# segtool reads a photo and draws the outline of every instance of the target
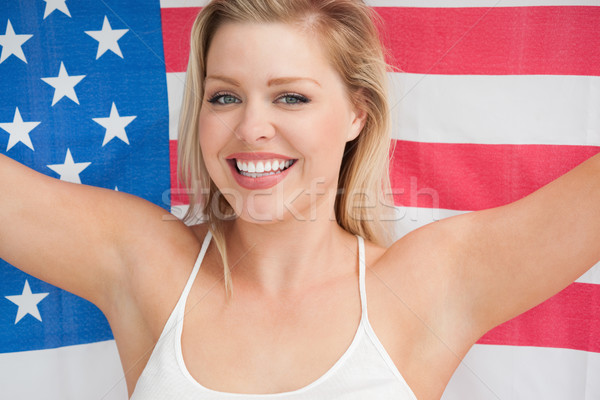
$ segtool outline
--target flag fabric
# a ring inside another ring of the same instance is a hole
[[[383,21],[382,36],[389,53],[393,131],[391,178],[395,195],[398,237],[424,224],[453,215],[498,206],[521,198],[600,151],[600,0],[370,0]],[[181,216],[186,204],[175,179],[177,123],[184,83],[191,25],[204,0],[120,1],[11,0],[0,11],[0,151],[52,177],[134,193]],[[0,399],[124,399],[128,396],[110,328],[99,310],[81,299],[27,275],[4,263],[0,268]],[[484,335],[468,354],[448,385],[443,399],[565,399],[600,400],[600,266],[596,266],[570,286],[546,302]]]
[[[162,42],[160,1],[133,1],[107,0],[78,2],[59,0],[5,0],[0,8],[0,151],[9,156],[47,175],[64,180],[132,193],[168,209],[162,197],[170,188],[169,162],[168,101]],[[127,397],[121,368],[110,328],[104,316],[95,306],[75,296],[32,277],[2,262],[0,272],[0,399],[122,399]]]

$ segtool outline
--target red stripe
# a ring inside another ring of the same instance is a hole
[[[579,283],[574,283],[547,301],[521,315],[490,331],[477,342],[483,344],[547,347],[573,349],[600,353],[600,285]]]
[[[464,210],[472,211],[503,205],[521,198],[550,182],[600,151],[600,146],[513,145],[454,144],[396,141],[390,165],[392,186],[396,205],[402,206]],[[187,198],[177,180],[177,140],[170,140],[172,201],[173,205],[189,204]]]
[[[178,144],[177,140],[170,140],[169,147],[170,145],[170,166],[171,188],[171,194],[170,198],[171,202],[171,206],[184,205],[188,205],[189,201],[185,190],[178,180],[177,177],[177,148]]]
[[[520,199],[560,176],[600,151],[600,146],[534,145],[494,145],[429,143],[402,141],[396,141],[390,166],[392,186],[396,205],[403,206],[437,208],[474,211],[502,205]]]
[[[162,8],[161,12],[163,35],[164,54],[166,67],[166,72],[185,72],[187,68],[187,64],[189,53],[190,34],[192,26],[196,16],[201,9],[197,7],[191,7],[187,8],[184,7],[180,8]]]
[[[600,24],[600,7],[588,6],[548,6],[542,7],[405,8],[397,7],[381,7],[376,9],[381,16],[385,25],[384,41],[390,50],[390,63],[404,72],[442,74],[484,74],[495,75],[518,74],[585,75],[600,76],[600,36],[597,31]],[[167,72],[185,72],[189,48],[189,34],[193,20],[200,8],[165,8],[161,10]]]
[[[512,75],[544,74],[557,75],[600,75],[600,7],[588,6],[553,6],[547,7],[416,8],[382,7],[376,9],[385,22],[387,32],[384,40],[391,53],[390,63],[403,71],[412,73]]]

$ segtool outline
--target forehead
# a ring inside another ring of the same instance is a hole
[[[262,81],[284,76],[300,76],[307,77],[326,83],[331,79],[339,81],[338,75],[332,66],[323,47],[319,42],[317,35],[304,31],[293,25],[282,23],[233,23],[226,23],[218,28],[211,42],[207,56],[207,75],[216,74]]]

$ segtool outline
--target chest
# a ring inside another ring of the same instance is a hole
[[[334,366],[350,346],[355,337],[361,316],[360,296],[357,287],[338,284],[329,293],[318,291],[293,300],[267,301],[245,298],[237,292],[239,298],[226,305],[209,296],[201,297],[193,292],[188,299],[181,338],[181,352],[186,367],[192,377],[204,387],[225,392],[254,393],[275,393],[291,391],[307,386],[318,379]]]
[[[251,393],[277,393],[294,391],[312,384],[328,373],[347,352],[354,340],[361,317],[361,305],[358,276],[351,276],[329,287],[316,289],[298,297],[266,300],[241,293],[238,286],[233,302],[223,303],[223,292],[215,288],[215,282],[204,278],[199,274],[187,298],[184,310],[180,336],[175,339],[180,343],[179,356],[183,361],[186,374],[203,387],[220,392]],[[436,370],[440,365],[451,372],[450,363],[439,355],[445,351],[452,360],[457,358],[441,344],[436,351],[436,338],[418,316],[406,306],[398,307],[399,303],[386,287],[374,277],[367,274],[366,294],[369,304],[369,319],[382,343],[383,351],[390,355],[390,367],[399,369],[417,394],[419,378],[431,386],[431,376],[438,374]],[[147,307],[148,321],[152,321],[149,331],[156,341],[173,306],[165,307],[158,318],[156,304]],[[131,392],[150,354],[147,350],[144,359],[138,358],[134,364],[140,367],[126,378]],[[444,378],[439,381],[439,395],[445,386]],[[124,359],[124,368],[128,369]]]

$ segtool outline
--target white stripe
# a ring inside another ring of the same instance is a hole
[[[23,399],[66,400],[84,399],[101,400],[124,400],[128,398],[125,380],[119,357],[114,340],[82,345],[70,346],[54,349],[0,354],[0,399]]]
[[[600,0],[365,0],[368,5],[376,7],[414,7],[433,8],[464,7],[510,7],[533,6],[579,6],[581,5],[596,6],[600,5]]]
[[[390,73],[390,101],[392,116],[392,137],[396,139],[424,142],[440,143],[517,144],[591,145],[600,145],[600,113],[592,110],[600,110],[600,77],[548,75],[513,75],[499,76],[477,75],[430,75],[399,73]],[[186,73],[167,73],[167,83],[169,110],[169,133],[171,141],[177,139],[177,127]]]
[[[425,142],[499,144],[531,144],[600,145],[600,77],[541,75],[512,75],[500,76],[478,75],[428,75],[401,73],[391,73],[390,77],[392,114],[392,136],[397,139]]]
[[[575,281],[580,283],[599,284],[600,286],[600,261],[596,264],[579,278]]]
[[[170,211],[175,217],[180,219],[183,218],[189,207],[188,205],[181,205],[177,206],[172,206]]]
[[[178,136],[178,124],[185,84],[185,72],[181,73],[166,73],[168,99],[169,121],[169,136],[170,140],[176,140]]]
[[[600,400],[600,354],[567,349],[485,345],[475,345],[468,354],[453,376],[442,398],[444,400],[463,400],[467,399],[488,400],[530,400],[534,399],[553,400],[575,399],[580,400]]]
[[[435,221],[449,217],[466,213],[465,211],[451,210],[435,208],[405,207],[395,207],[395,214],[389,219],[395,221],[395,238],[400,238],[414,230]]]
[[[184,215],[188,211],[189,207],[188,205],[182,205],[178,206],[172,206],[170,211],[172,216],[172,218],[183,219]],[[203,219],[201,215],[195,219],[190,219],[189,221],[185,221],[187,225],[194,225],[201,224],[206,222],[206,219]]]
[[[201,7],[208,4],[209,0],[160,0],[160,8],[171,8],[192,7]]]

